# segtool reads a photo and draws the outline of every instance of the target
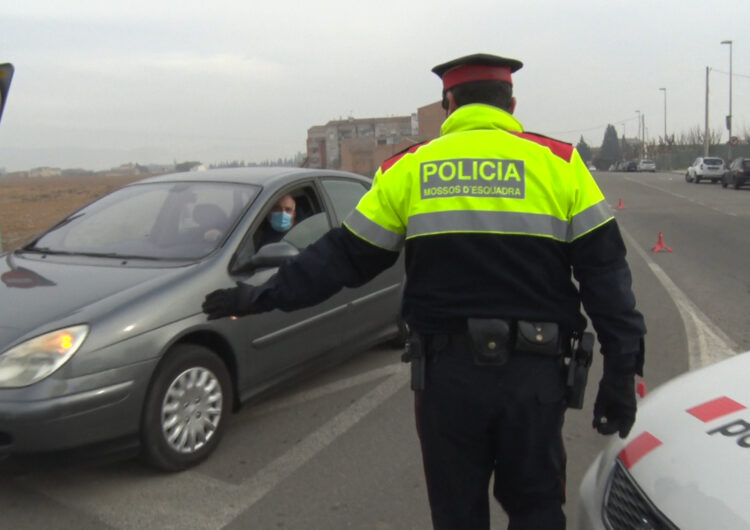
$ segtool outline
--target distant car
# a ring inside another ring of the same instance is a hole
[[[631,161],[627,161],[625,167],[625,171],[630,172],[636,172],[638,167],[637,161],[633,160],[629,160]]]
[[[722,177],[721,181],[721,185],[725,188],[730,185],[737,189],[750,181],[750,158],[739,157],[734,159],[730,164],[727,170]]]
[[[750,351],[709,366],[680,376],[654,390],[639,402],[636,422],[627,438],[622,440],[615,435],[589,468],[581,482],[578,515],[578,530],[668,530],[750,529],[750,505],[746,495],[750,488],[750,475],[747,471],[750,454]]]
[[[716,157],[697,157],[694,161],[687,169],[685,176],[686,182],[700,183],[701,180],[708,179],[713,183],[719,182],[724,174],[726,169],[723,159]]]
[[[597,170],[596,166],[592,163],[588,163],[587,168],[589,171],[593,171]]]
[[[631,161],[623,160],[622,161],[618,161],[616,164],[615,170],[618,171],[630,171],[631,163]],[[635,171],[635,165],[633,162],[633,167],[632,171]]]
[[[653,160],[645,159],[640,159],[637,164],[637,171],[642,172],[656,172],[656,165]]]
[[[320,305],[292,312],[274,312],[208,321],[201,308],[206,293],[241,282],[256,286],[270,277],[281,263],[342,222],[371,184],[370,179],[347,172],[293,168],[237,168],[173,174],[148,178],[123,187],[73,213],[27,245],[0,256],[0,456],[60,450],[115,440],[139,441],[146,460],[158,468],[172,471],[188,468],[208,457],[218,444],[233,408],[271,387],[380,342],[399,338],[404,330],[398,319],[404,271],[400,261],[363,287],[344,289]],[[281,241],[259,247],[260,231],[271,229],[264,221],[279,198],[289,193],[296,199],[296,222]]]

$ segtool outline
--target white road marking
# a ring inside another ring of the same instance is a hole
[[[620,230],[631,246],[645,261],[677,306],[680,315],[687,335],[689,369],[695,369],[735,355],[738,349],[737,345],[696,306],[676,285],[663,270],[653,260],[647,253],[621,225]]]
[[[352,403],[286,452],[237,486],[205,475],[197,471],[188,471],[175,475],[129,474],[125,483],[122,476],[102,473],[98,470],[81,470],[65,474],[65,484],[59,483],[59,474],[35,473],[16,479],[21,483],[56,500],[69,507],[80,510],[117,529],[161,528],[166,529],[220,529],[258,502],[285,480],[407,384],[409,380],[409,365],[400,362],[282,400],[278,404],[266,406],[265,412],[385,377],[381,383]]]
[[[311,390],[297,393],[288,397],[274,400],[254,406],[252,410],[252,415],[259,415],[264,414],[306,402],[381,378],[386,376],[393,375],[403,370],[405,363],[397,363],[388,365],[337,381],[323,386],[317,387]]]
[[[273,461],[240,486],[244,500],[243,512],[261,499],[281,482],[352,427],[368,414],[404,387],[409,380],[409,367],[405,364],[400,363],[398,371],[327,422],[285,454]]]

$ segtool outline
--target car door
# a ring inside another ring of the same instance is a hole
[[[395,265],[380,274],[365,285],[354,289],[347,289],[350,298],[349,305],[341,331],[343,342],[357,342],[396,328],[400,311],[403,288],[404,269],[402,253]],[[335,216],[335,222],[340,225],[366,192],[369,187],[369,182],[332,177],[320,179],[326,197]]]
[[[305,364],[311,362],[318,356],[339,346],[342,341],[342,329],[347,321],[346,312],[354,297],[354,293],[344,290],[327,300],[315,306],[288,312],[278,310],[244,317],[242,331],[247,347],[242,354],[244,364],[242,388],[251,393],[304,369]],[[297,210],[295,224],[282,238],[300,251],[328,232],[333,225],[335,217],[329,209],[329,203],[320,199],[320,192],[313,180],[303,184],[285,188],[269,198],[259,217],[265,218],[279,198],[287,194],[295,196]],[[261,268],[243,277],[237,279],[249,285],[260,285],[277,272],[277,268]],[[246,239],[249,245],[254,245],[259,239],[255,233]],[[259,227],[255,225],[251,231],[256,231]]]

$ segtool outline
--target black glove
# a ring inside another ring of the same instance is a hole
[[[634,423],[636,415],[636,400],[634,374],[635,374],[636,357],[629,355],[618,355],[616,356],[605,356],[603,376],[600,382],[597,396],[595,401],[593,427],[601,434],[608,435],[619,432],[620,438],[626,438]]]
[[[241,316],[249,314],[262,312],[266,310],[261,305],[258,301],[259,295],[263,291],[237,281],[237,287],[232,288],[215,290],[207,295],[202,305],[202,311],[208,315],[208,320],[218,319],[229,316]]]

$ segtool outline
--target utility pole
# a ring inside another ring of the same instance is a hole
[[[709,75],[710,67],[706,66],[706,78],[705,101],[705,120],[704,143],[704,157],[707,157],[709,154]]]
[[[728,157],[730,161],[732,157],[732,85],[732,40],[721,41],[721,44],[729,44],[729,67],[729,114],[726,118],[726,123],[728,130],[729,134],[728,151]]]
[[[641,118],[641,112],[640,110],[636,110],[638,123],[638,135],[637,137],[639,141],[639,148],[638,146],[639,156],[641,158],[645,157],[642,152],[643,150],[643,144],[641,138],[642,138],[641,125],[642,125]]]
[[[664,95],[664,141],[666,145],[667,143],[667,89],[663,87],[658,90],[663,91]]]

